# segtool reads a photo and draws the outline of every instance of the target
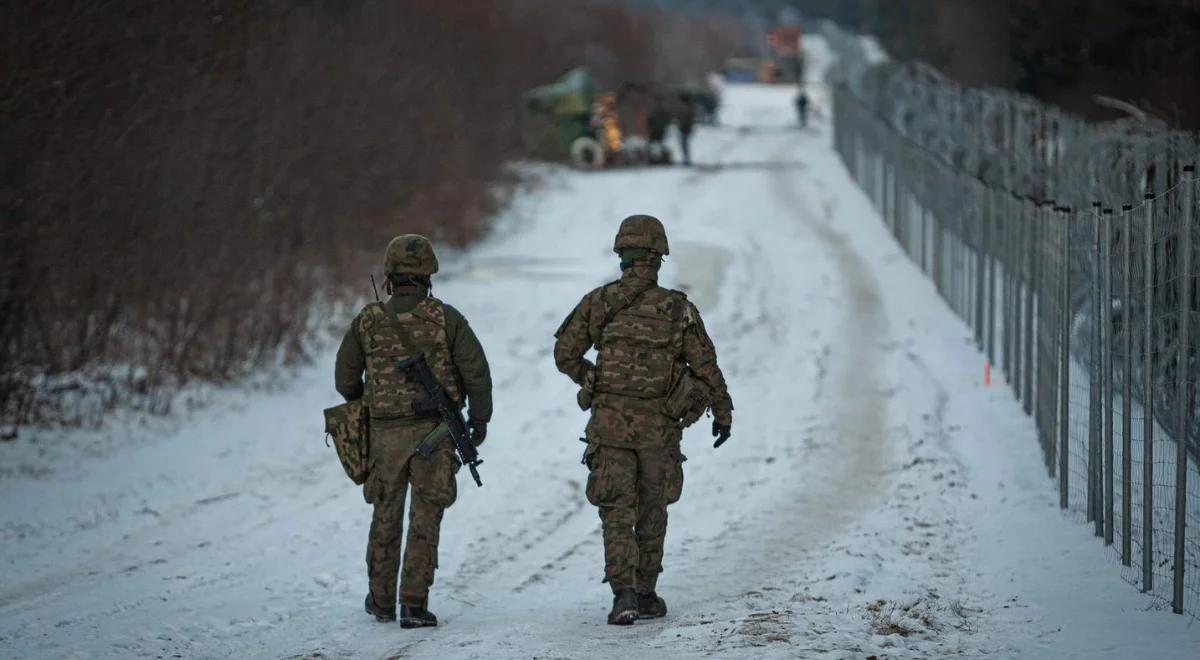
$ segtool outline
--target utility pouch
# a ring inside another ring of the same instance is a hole
[[[326,443],[331,439],[340,461],[348,477],[356,484],[362,485],[368,476],[369,438],[369,411],[360,400],[354,400],[324,410]]]
[[[710,388],[687,367],[684,367],[677,381],[665,400],[663,407],[665,415],[678,421],[680,428],[686,428],[697,422],[710,407],[712,400]]]

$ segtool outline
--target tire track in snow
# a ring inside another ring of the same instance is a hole
[[[794,427],[771,429],[776,437],[739,471],[755,471],[754,463],[783,461],[787,477],[772,476],[742,484],[752,492],[759,488],[767,496],[742,500],[741,508],[728,511],[724,528],[713,537],[694,536],[687,528],[676,531],[684,535],[686,553],[671,565],[671,589],[685,614],[671,621],[668,631],[687,635],[698,651],[718,653],[777,642],[791,623],[755,620],[773,606],[764,593],[801,588],[807,578],[802,567],[822,563],[810,555],[834,542],[880,504],[891,486],[890,465],[898,438],[890,436],[892,400],[897,392],[890,380],[898,346],[893,340],[878,281],[850,241],[829,225],[822,199],[801,194],[794,171],[772,172],[766,191],[775,196],[781,222],[797,222],[802,230],[788,243],[827,263],[831,278],[779,285],[773,274],[786,272],[777,250],[754,250],[750,267],[757,275],[742,289],[752,311],[738,307],[731,321],[737,323],[760,312],[773,314],[775,323],[798,325],[795,337],[760,335],[777,352],[794,352],[812,364],[815,400],[807,398]],[[784,388],[789,377],[779,374],[779,365],[797,362],[789,356],[748,369],[743,351],[736,351],[736,362],[723,364],[728,370],[767,379]],[[714,622],[729,621],[731,611],[748,613],[750,623],[737,629],[721,628]],[[783,142],[772,156],[780,159],[796,152],[797,137]],[[807,332],[804,318],[830,318]],[[823,313],[797,305],[828,305],[834,312]],[[745,341],[750,327],[736,333]]]
[[[813,201],[799,194],[796,174],[778,170],[770,175],[781,208],[796,210],[792,217],[803,225],[830,256],[838,272],[836,300],[843,312],[831,345],[821,348],[825,375],[822,390],[822,401],[835,454],[824,463],[823,478],[805,487],[804,498],[785,510],[787,519],[821,531],[826,539],[850,524],[880,498],[887,484],[882,477],[891,454],[888,436],[888,410],[892,394],[888,384],[879,380],[892,351],[883,345],[889,336],[889,322],[879,294],[879,285],[868,266],[845,236],[828,224],[829,215],[818,215],[813,208]],[[781,545],[810,545],[822,539],[812,537],[801,539],[784,532]],[[783,160],[796,151],[795,138],[782,143],[774,158]]]

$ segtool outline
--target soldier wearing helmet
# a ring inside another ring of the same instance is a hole
[[[655,592],[662,565],[668,506],[680,498],[683,482],[682,430],[711,408],[716,448],[730,437],[733,406],[715,351],[697,309],[683,293],[657,286],[658,271],[670,248],[662,223],[652,216],[636,215],[623,220],[614,244],[623,271],[620,279],[589,292],[559,327],[554,352],[557,367],[580,386],[579,404],[592,413],[586,432],[588,447],[584,457],[590,473],[586,489],[587,499],[599,509],[605,550],[605,575],[615,595],[607,623],[626,626],[638,619],[666,616],[666,602]],[[594,346],[598,353],[595,365],[584,355]]]
[[[415,415],[412,404],[424,398],[417,385],[408,382],[396,365],[401,361],[423,351],[439,382],[460,406],[468,403],[472,443],[482,444],[492,413],[492,386],[489,368],[482,346],[462,314],[431,295],[431,276],[438,272],[438,261],[429,240],[419,235],[401,235],[389,242],[385,257],[386,289],[390,296],[386,303],[371,303],[356,316],[338,351],[335,372],[336,389],[347,400],[363,399],[370,416],[369,474],[364,485],[364,497],[374,508],[366,556],[369,582],[365,609],[380,621],[395,621],[398,579],[401,626],[408,627],[437,626],[437,619],[428,609],[428,593],[434,579],[442,513],[457,499],[456,474],[460,466],[447,439],[428,458],[415,451],[418,444],[438,426],[438,420]],[[403,512],[411,490],[411,502],[407,542],[402,556]]]

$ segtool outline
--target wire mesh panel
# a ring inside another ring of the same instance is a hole
[[[1067,399],[1069,424],[1066,435],[1070,468],[1068,509],[1079,518],[1090,522],[1095,520],[1093,466],[1096,459],[1093,450],[1091,428],[1091,398],[1092,374],[1090,337],[1086,335],[1088,309],[1086,304],[1091,298],[1091,283],[1085,274],[1091,270],[1088,264],[1093,253],[1090,220],[1087,216],[1075,216],[1066,208],[1060,211],[1066,222],[1064,257],[1064,278],[1063,304],[1067,314],[1063,331],[1069,335],[1071,350],[1065,361],[1069,364],[1070,375]]]
[[[1117,466],[1120,459],[1115,438],[1115,404],[1113,376],[1115,343],[1112,338],[1111,320],[1113,311],[1113,257],[1114,225],[1113,210],[1101,206],[1098,234],[1097,274],[1099,290],[1096,295],[1095,314],[1096,339],[1099,343],[1096,349],[1100,374],[1098,380],[1101,391],[1097,393],[1103,452],[1102,485],[1104,492],[1103,498],[1105,543],[1112,547],[1117,540],[1116,515],[1118,509],[1116,483]]]
[[[1049,473],[1054,475],[1060,468],[1058,450],[1060,419],[1060,383],[1061,319],[1064,313],[1061,296],[1055,294],[1063,287],[1061,274],[1064,240],[1056,219],[1039,206],[1027,216],[1032,219],[1030,228],[1045,224],[1043,240],[1032,241],[1030,253],[1036,257],[1030,261],[1042,275],[1037,280],[1035,295],[1027,295],[1025,300],[1036,301],[1028,308],[1036,314],[1036,319],[1029,317],[1028,327],[1035,329],[1032,339],[1032,354],[1036,355],[1037,371],[1028,375],[1023,384],[1037,380],[1037,387],[1022,388],[1022,391],[1049,393],[1032,404]]]
[[[1176,471],[1177,475],[1174,565],[1172,602],[1176,612],[1188,611],[1194,614],[1200,610],[1196,598],[1200,591],[1200,473],[1200,339],[1200,183],[1197,179],[1194,165],[1184,169],[1185,182],[1181,187],[1182,206],[1179,218],[1177,254],[1179,278],[1177,282],[1179,317],[1177,349],[1174,417],[1175,421],[1174,436],[1183,440],[1176,447]]]
[[[1110,324],[1115,335],[1113,359],[1119,363],[1119,381],[1113,381],[1120,407],[1119,422],[1121,445],[1121,506],[1120,510],[1121,548],[1121,561],[1124,566],[1133,566],[1134,512],[1133,492],[1135,468],[1133,436],[1136,421],[1133,416],[1134,350],[1133,333],[1131,329],[1130,312],[1134,304],[1134,226],[1132,205],[1123,205],[1120,219],[1119,257],[1114,264],[1114,281],[1120,282],[1120,305]]]
[[[931,277],[941,298],[972,328],[976,342],[1035,421],[1048,472],[1058,483],[1062,507],[1101,537],[1129,582],[1171,604],[1174,610],[1200,617],[1200,330],[1200,183],[1190,163],[1200,157],[1200,139],[1161,128],[1126,124],[1090,125],[1030,99],[1005,91],[964,89],[919,67],[886,64],[846,73],[834,92],[835,147],[907,254]]]

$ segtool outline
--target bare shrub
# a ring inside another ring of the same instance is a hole
[[[386,238],[401,232],[423,232],[444,243],[463,245],[482,233],[506,162],[519,156],[520,93],[583,62],[595,68],[603,85],[650,76],[680,77],[712,67],[741,35],[728,25],[655,13],[641,13],[607,2],[548,3],[535,0],[211,0],[25,1],[6,7],[0,54],[0,214],[0,420],[14,424],[72,419],[64,392],[104,385],[103,407],[136,399],[149,408],[162,408],[171,390],[187,380],[232,381],[263,364],[302,358],[311,305],[317,297],[336,298],[361,282]]]

